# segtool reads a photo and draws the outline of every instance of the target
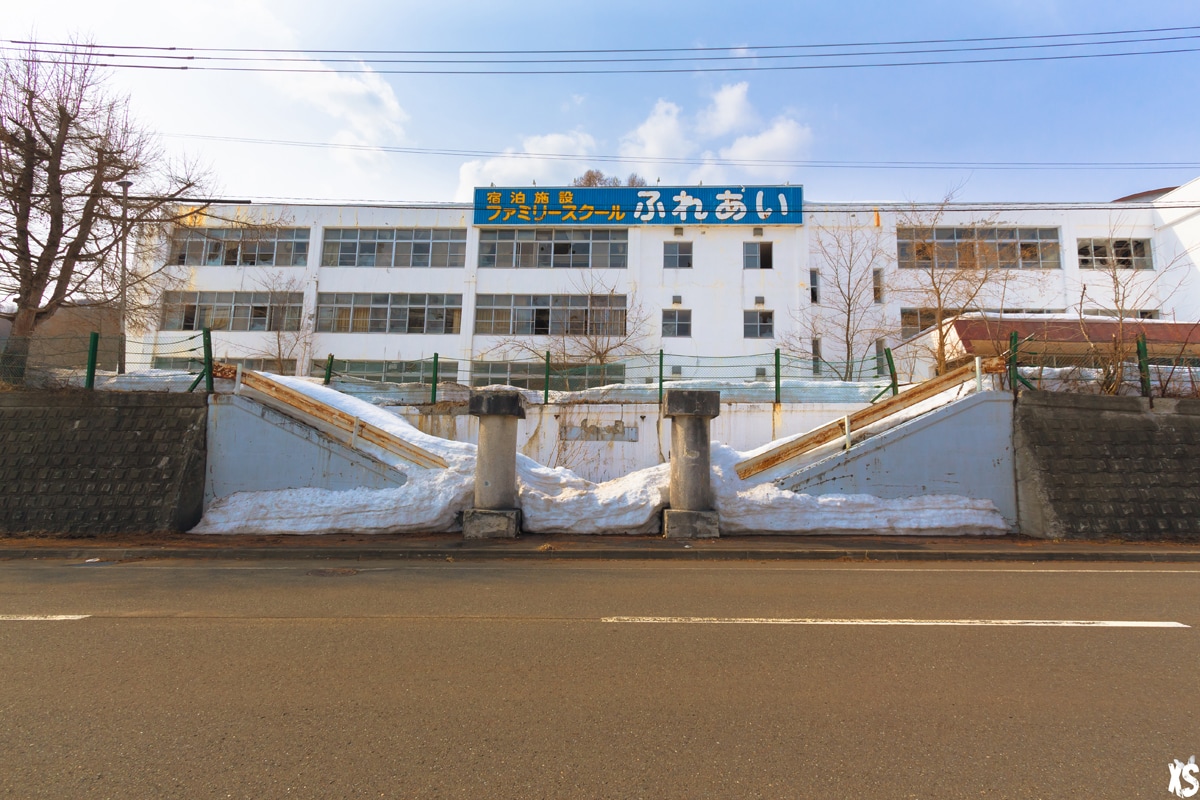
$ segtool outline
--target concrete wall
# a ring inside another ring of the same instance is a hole
[[[658,403],[528,404],[525,417],[518,425],[518,450],[542,464],[568,467],[589,481],[605,481],[667,461],[670,447],[670,420],[661,417]],[[863,403],[828,404],[804,403],[721,403],[721,415],[711,421],[711,440],[742,450],[754,449],[780,437],[801,433],[863,407]],[[430,406],[397,406],[388,408],[422,431],[444,438],[478,443],[478,420],[467,415],[464,403],[441,403]]]
[[[187,530],[200,519],[204,483],[206,400],[202,394],[76,392],[0,392],[0,534],[39,533],[54,535],[93,536]]]
[[[1028,536],[1059,539],[1102,539],[1200,541],[1200,401],[1155,399],[1152,404],[1144,398],[1106,397],[1038,392],[1022,393],[1017,404],[1014,437],[1017,486],[1021,531]]]
[[[1000,392],[988,392],[970,396],[859,443],[850,450],[823,459],[777,481],[782,488],[815,495],[863,493],[891,499],[937,493],[991,500],[1014,532],[1018,526],[1018,509],[1014,483],[1012,395]]]
[[[310,427],[245,398],[233,395],[213,395],[210,402],[208,422],[208,449],[204,503],[205,509],[216,499],[241,491],[260,491],[311,487],[335,490],[347,490],[361,487],[379,489],[403,485],[406,479],[402,473],[364,454],[348,448]]]

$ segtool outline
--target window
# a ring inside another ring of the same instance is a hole
[[[431,360],[421,361],[405,361],[335,360],[333,364],[333,371],[337,374],[365,380],[398,383],[414,383],[431,384],[433,380],[433,366]],[[453,360],[443,360],[439,362],[438,382],[456,382],[458,374],[458,362]],[[323,375],[326,367],[326,360],[312,361],[311,375]]]
[[[324,235],[321,266],[330,267],[465,267],[466,228],[442,229],[403,229],[327,228]]]
[[[821,338],[813,338],[811,341],[812,365],[812,373],[814,376],[821,375],[823,370],[823,363],[821,351]]]
[[[745,242],[743,246],[743,255],[744,269],[772,269],[773,265],[772,252],[772,242]]]
[[[546,386],[544,362],[493,362],[471,361],[471,385],[475,387],[493,385],[506,385],[524,389],[543,390]],[[549,389],[563,391],[573,391],[625,382],[625,364],[611,363],[553,369]]]
[[[303,305],[303,293],[293,292],[191,292],[167,291],[164,296],[160,330],[201,330],[205,328],[213,330],[249,331],[299,331]]]
[[[890,374],[887,363],[886,347],[886,340],[881,338],[875,341],[875,350],[876,372],[877,376],[889,376]]]
[[[1081,312],[1087,316],[1095,316],[1130,319],[1160,319],[1160,311],[1157,309],[1126,309],[1123,315],[1121,311],[1114,309],[1096,309],[1085,309]]]
[[[565,335],[622,336],[626,335],[626,295],[479,295],[476,302],[475,331],[476,335]]]
[[[818,270],[809,270],[809,277],[810,301],[813,304],[820,304],[820,275]]]
[[[307,266],[309,228],[252,229],[246,228],[180,228],[175,230],[172,240],[169,263],[188,266]]]
[[[876,305],[884,303],[884,271],[881,269],[874,269],[872,275],[873,301]]]
[[[320,332],[346,333],[455,334],[460,332],[462,295],[458,294],[408,294],[322,293],[318,295],[317,323],[316,330]]]
[[[689,269],[693,267],[692,256],[692,242],[664,242],[664,269]]]
[[[626,268],[628,254],[627,229],[482,229],[480,233],[479,257],[478,266],[483,268]]]
[[[662,337],[679,337],[683,338],[691,336],[691,310],[669,309],[664,309],[662,313]]]
[[[936,308],[901,308],[901,339],[908,339],[935,325]],[[997,320],[1006,315],[1028,315],[1059,314],[1066,313],[1064,308],[1026,308],[984,309],[980,312],[976,309],[945,308],[943,312],[943,319],[948,319],[961,313],[982,313]]]
[[[902,268],[992,268],[1057,269],[1061,267],[1061,258],[1058,229],[1053,228],[967,227],[906,228],[899,227],[897,231],[898,266]]]
[[[744,338],[769,339],[773,338],[773,311],[755,311],[744,311]]]
[[[1150,243],[1149,239],[1077,239],[1079,263],[1080,269],[1128,269],[1153,270]]]

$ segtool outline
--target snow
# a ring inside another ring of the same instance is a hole
[[[443,457],[449,468],[425,470],[395,459],[391,466],[404,473],[407,483],[395,489],[335,491],[315,488],[239,493],[214,501],[193,533],[247,533],[270,534],[443,532],[458,530],[458,515],[472,504],[476,445],[442,439],[422,432],[385,409],[320,384],[315,379],[269,376],[279,382]],[[927,496],[886,500],[867,495],[812,495],[794,493],[773,485],[769,473],[741,480],[733,466],[748,455],[716,442],[712,446],[713,483],[721,530],[730,533],[775,533],[1002,534],[1007,526],[991,502],[955,496]],[[524,531],[539,533],[590,534],[643,534],[659,532],[661,512],[668,502],[669,464],[660,464],[597,485],[564,468],[548,468],[518,453],[517,472]]]

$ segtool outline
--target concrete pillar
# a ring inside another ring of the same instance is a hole
[[[710,420],[719,415],[719,391],[667,389],[664,396],[664,415],[672,420],[669,501],[669,508],[664,511],[663,531],[666,538],[714,538],[719,535],[718,516],[715,510],[711,478],[710,445]]]
[[[479,418],[479,432],[475,478],[474,507],[464,512],[463,526],[464,538],[515,538],[520,532],[520,515],[516,473],[517,421],[526,417],[520,393],[515,391],[472,391],[469,401],[469,413]]]

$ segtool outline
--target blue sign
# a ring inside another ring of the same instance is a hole
[[[506,187],[476,188],[474,195],[474,225],[481,226],[670,225],[802,225],[802,186],[721,186],[709,187]]]

